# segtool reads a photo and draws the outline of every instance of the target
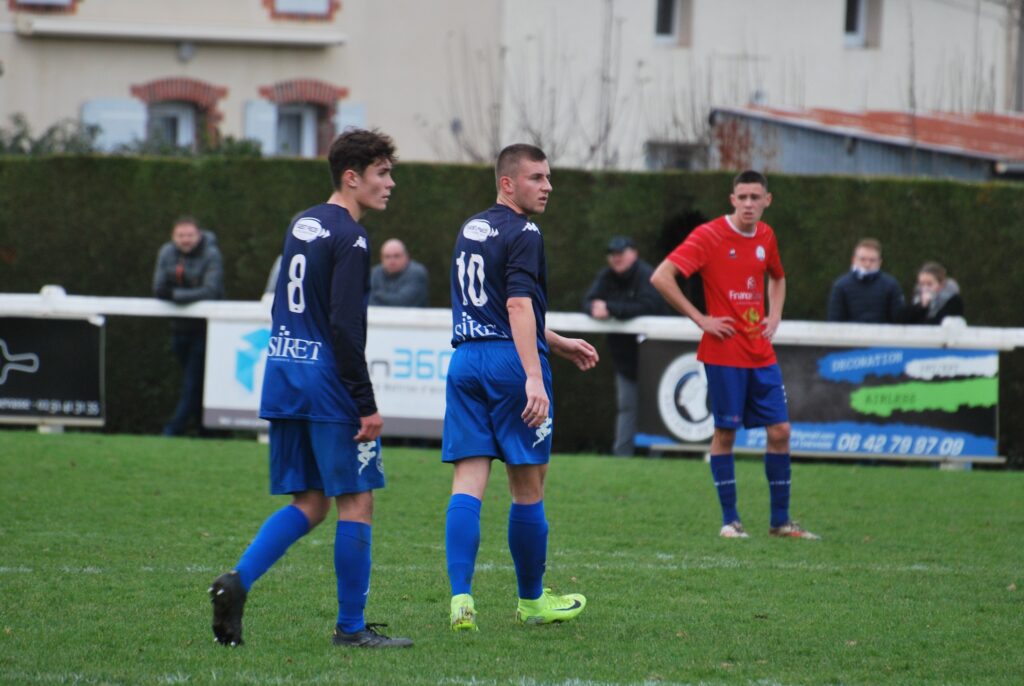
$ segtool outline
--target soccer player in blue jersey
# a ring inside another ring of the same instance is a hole
[[[548,528],[544,510],[544,483],[550,455],[554,417],[548,351],[574,362],[582,370],[592,369],[599,359],[594,347],[584,340],[565,338],[546,328],[547,291],[546,266],[542,234],[529,215],[544,213],[551,190],[549,165],[542,149],[519,143],[503,149],[496,163],[497,204],[465,221],[455,242],[451,279],[454,353],[448,370],[442,450],[442,461],[454,464],[453,486],[446,517],[446,559],[451,588],[450,618],[452,630],[477,630],[476,615],[471,586],[480,538],[480,512],[493,458],[504,461],[512,495],[507,538],[518,581],[518,621],[528,624],[543,624],[573,619],[585,608],[586,598],[580,594],[556,595],[543,587]]]
[[[295,216],[285,237],[272,311],[272,327],[259,416],[269,420],[271,494],[291,494],[292,502],[270,516],[232,570],[216,578],[210,589],[215,640],[227,646],[242,644],[242,613],[249,589],[292,545],[324,519],[334,498],[338,513],[334,551],[339,611],[333,637],[335,645],[372,648],[412,646],[410,639],[386,637],[364,619],[364,609],[369,591],[373,490],[385,486],[379,438],[382,427],[365,359],[370,247],[366,230],[358,223],[367,210],[385,210],[394,184],[391,173],[396,151],[390,138],[376,131],[352,130],[334,140],[328,155],[334,191],[328,200]]]

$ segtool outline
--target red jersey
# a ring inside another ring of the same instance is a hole
[[[784,273],[773,230],[765,222],[758,222],[753,235],[744,235],[730,223],[725,215],[695,229],[667,258],[687,277],[699,272],[702,278],[708,314],[717,317],[727,316],[734,320],[735,334],[723,340],[706,333],[702,336],[697,355],[699,360],[710,364],[748,368],[767,366],[776,363],[776,355],[770,341],[762,335],[765,312],[765,298],[764,275],[766,271],[775,279],[783,279]]]

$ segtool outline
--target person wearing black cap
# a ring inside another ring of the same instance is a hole
[[[583,303],[585,312],[595,319],[604,320],[610,319],[627,320],[638,316],[669,314],[666,304],[650,281],[654,267],[640,258],[632,239],[626,236],[614,236],[607,246],[607,267],[601,270],[585,295]],[[608,343],[616,373],[617,416],[613,452],[615,456],[631,456],[634,452],[634,439],[637,423],[637,392],[638,342],[636,334],[608,334]]]

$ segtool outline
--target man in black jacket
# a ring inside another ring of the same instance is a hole
[[[894,277],[880,269],[882,263],[881,244],[874,238],[864,238],[857,243],[851,261],[851,270],[834,281],[830,294],[827,313],[827,321],[870,323],[899,323],[904,305],[904,297],[900,285]]]
[[[650,283],[653,267],[639,257],[631,237],[617,236],[610,241],[607,250],[608,267],[601,270],[584,298],[584,311],[594,318],[601,320],[613,319],[626,320],[639,316],[669,314],[665,302]],[[631,456],[634,452],[634,439],[637,423],[637,392],[638,342],[636,334],[608,334],[608,343],[616,373],[617,415],[613,454],[619,456]]]
[[[196,220],[190,217],[181,217],[174,224],[170,240],[159,251],[153,278],[153,293],[156,298],[183,305],[205,300],[223,299],[224,293],[222,259],[214,233],[200,229]],[[163,430],[165,436],[183,435],[191,417],[195,419],[200,430],[202,425],[202,401],[205,358],[206,320],[201,318],[176,318],[171,320],[172,336],[172,348],[182,367],[183,373],[181,395],[173,416]]]

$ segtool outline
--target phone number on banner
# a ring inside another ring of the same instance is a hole
[[[793,423],[789,448],[795,452],[813,452],[873,455],[895,455],[955,457],[964,455],[996,457],[996,442],[994,438],[958,432],[942,432],[934,429],[903,426],[897,427],[859,427],[855,425],[835,426]],[[737,444],[749,448],[766,448],[766,434],[764,429],[741,430],[737,434]]]

